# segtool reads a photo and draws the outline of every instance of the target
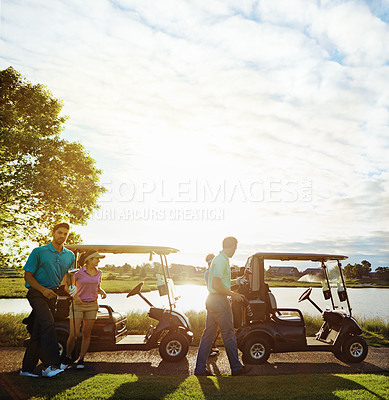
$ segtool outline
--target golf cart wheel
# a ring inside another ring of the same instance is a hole
[[[57,333],[58,339],[58,344],[60,359],[61,363],[63,361],[66,355],[67,338],[67,334],[60,332],[62,333]],[[72,355],[72,359],[77,359],[79,354],[79,349],[76,341],[75,347],[73,350]]]
[[[366,358],[368,351],[368,347],[364,339],[358,336],[351,336],[346,338],[342,346],[342,358],[347,362],[353,363],[357,363],[361,362]]]
[[[183,359],[186,355],[188,351],[189,347],[189,343],[185,336],[181,334],[176,332],[172,332],[167,334],[162,340],[159,346],[159,352],[162,359],[167,362],[177,362]]]
[[[255,336],[248,339],[244,346],[243,351],[243,362],[246,364],[260,364],[265,363],[268,359],[270,355],[270,351],[271,347],[268,339],[262,336]]]
[[[339,360],[343,362],[345,362],[343,355],[344,354],[340,351],[337,351],[333,353],[335,357]]]

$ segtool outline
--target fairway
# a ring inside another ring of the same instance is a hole
[[[98,399],[192,399],[221,399],[225,400],[246,399],[358,399],[387,399],[389,395],[389,380],[388,375],[372,374],[354,374],[350,375],[342,374],[258,376],[235,377],[225,376],[210,377],[180,376],[157,376],[126,374],[67,374],[51,380],[20,377],[13,373],[0,374],[0,381],[2,385],[0,392],[0,399],[83,399],[87,400]]]

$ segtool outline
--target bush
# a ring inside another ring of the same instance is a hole
[[[304,319],[306,327],[306,335],[309,336],[314,336],[319,330],[323,322],[323,318],[319,315],[315,316],[308,315],[304,315]]]
[[[362,329],[371,332],[382,335],[385,337],[389,337],[389,322],[384,320],[384,319],[376,317],[376,318],[367,319],[367,318],[358,319],[358,321]]]
[[[22,346],[25,339],[29,337],[26,327],[21,321],[26,317],[27,317],[28,313],[21,313],[17,314],[11,313],[7,313],[3,314],[0,314],[0,346]]]
[[[206,317],[206,311],[203,311],[199,312],[191,310],[191,311],[186,312],[187,317],[188,317],[191,329],[194,334],[192,345],[199,345],[201,337],[202,334],[205,327]],[[217,340],[220,340],[220,336],[219,334],[219,339]]]
[[[132,312],[127,314],[127,325],[128,333],[136,335],[137,334],[146,334],[148,329],[150,325],[156,325],[157,321],[154,320],[149,317],[147,312],[140,313],[138,312]]]

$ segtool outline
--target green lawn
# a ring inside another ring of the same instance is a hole
[[[43,399],[69,399],[85,400],[102,399],[177,399],[181,400],[212,399],[232,400],[241,399],[247,400],[252,399],[289,399],[308,400],[351,399],[356,400],[369,399],[389,399],[389,382],[388,375],[374,374],[324,374],[232,377],[228,376],[206,377],[198,378],[192,375],[159,376],[124,374],[103,374],[93,375],[82,373],[67,373],[52,379],[18,377],[15,373],[2,373],[0,377],[0,399],[10,398]]]
[[[0,268],[0,298],[16,298],[25,297],[27,293],[27,290],[24,285],[25,281],[24,280],[24,274],[22,270],[18,269]]]

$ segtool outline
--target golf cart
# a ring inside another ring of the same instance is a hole
[[[366,342],[361,336],[362,331],[356,320],[352,316],[351,309],[340,261],[348,257],[340,255],[289,253],[256,253],[248,258],[244,271],[245,280],[239,287],[238,291],[246,296],[248,302],[242,306],[238,303],[233,303],[234,322],[238,346],[243,354],[243,362],[250,364],[260,364],[266,362],[271,352],[276,353],[306,351],[324,351],[331,352],[337,357],[345,362],[356,363],[363,361],[367,355],[368,349]],[[325,300],[329,301],[331,306],[324,311],[310,298],[312,287],[305,290],[297,301],[300,302],[308,300],[321,314],[323,321],[321,328],[314,337],[306,337],[306,329],[303,315],[299,309],[277,307],[276,299],[265,280],[265,260],[292,261],[311,261],[320,263],[322,274],[322,289]],[[336,302],[347,304],[347,311]],[[337,290],[337,298],[333,294]]]
[[[159,308],[154,306],[141,292],[143,281],[127,293],[127,298],[133,296],[140,296],[150,307],[148,315],[159,322],[155,327],[151,325],[146,335],[129,335],[127,331],[127,318],[125,313],[115,311],[108,305],[100,304],[97,319],[93,327],[89,351],[149,350],[153,348],[158,348],[162,359],[168,362],[174,362],[183,359],[186,355],[193,336],[189,324],[188,318],[182,313],[175,310],[177,299],[174,292],[174,283],[170,277],[166,255],[177,252],[175,248],[165,247],[130,245],[66,245],[68,249],[74,252],[77,261],[79,255],[84,252],[93,249],[101,253],[120,254],[118,253],[146,254],[159,256],[161,265],[161,275],[159,275],[158,289],[161,296],[168,296],[169,308]],[[66,343],[69,332],[69,298],[64,297],[58,303],[58,308],[56,318],[56,327],[61,357],[65,356]],[[72,309],[70,305],[70,313]]]

